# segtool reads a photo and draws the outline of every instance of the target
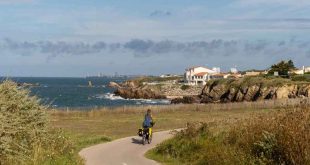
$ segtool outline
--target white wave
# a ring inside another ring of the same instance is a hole
[[[117,100],[125,100],[125,99],[119,96],[114,95],[116,94],[111,93],[107,93],[103,95],[97,95],[96,99],[97,98],[102,99]]]
[[[95,98],[101,99],[118,100],[126,100],[135,101],[137,105],[146,104],[170,104],[170,101],[165,99],[126,99],[119,96],[114,95],[116,94],[110,93],[105,93],[107,94],[100,95],[96,95]]]

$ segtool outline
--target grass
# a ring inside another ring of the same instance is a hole
[[[131,107],[124,110],[120,109],[112,110],[96,110],[87,112],[75,111],[50,111],[49,113],[51,117],[51,122],[54,128],[60,128],[66,132],[75,147],[74,151],[75,155],[83,148],[93,145],[124,137],[136,135],[138,129],[141,125],[146,107],[143,108],[139,107]],[[185,127],[187,122],[192,122],[197,121],[222,123],[216,129],[223,129],[229,123],[234,122],[241,118],[249,117],[253,113],[262,113],[267,111],[249,110],[250,111],[238,110],[233,111],[225,110],[209,110],[202,106],[197,106],[194,105],[190,106],[179,106],[151,107],[156,123],[154,131],[159,131]]]
[[[141,110],[141,112],[126,112],[124,113],[106,112],[99,111],[95,112],[51,112],[53,127],[60,128],[77,136],[86,137],[91,137],[95,136],[102,137],[109,137],[109,139],[115,139],[133,135],[136,135],[137,129],[141,126],[143,119],[144,111]],[[196,111],[196,106],[193,106],[193,108],[188,110],[182,110],[154,112],[153,113],[156,123],[154,131],[159,131],[180,128],[185,127],[187,122],[200,121],[213,121],[215,122],[224,119],[228,122],[235,119],[245,117],[249,114],[254,113],[251,110],[247,111],[238,110],[234,111],[230,111],[224,110],[214,111],[203,109]]]
[[[210,131],[210,125],[206,123],[193,123],[188,125],[186,129],[178,133],[177,133],[175,137],[164,142],[146,154],[147,157],[154,159],[165,164],[198,164],[205,165],[209,164],[216,165],[221,165],[242,164],[246,164],[251,161],[244,153],[238,152],[233,148],[228,147],[222,142],[224,137],[222,134],[215,134]]]
[[[199,147],[200,143],[207,146],[200,151],[208,153],[215,149],[217,149],[213,156],[214,157],[222,151],[227,151],[226,157],[232,157],[236,152],[234,149],[222,147],[222,143],[219,139],[225,139],[221,132],[229,129],[233,124],[275,111],[275,109],[299,107],[301,105],[310,105],[309,100],[292,99],[288,100],[275,100],[252,102],[198,105],[180,105],[158,106],[123,107],[113,108],[102,108],[89,111],[61,110],[52,110],[40,105],[37,98],[29,96],[29,91],[23,89],[19,89],[15,83],[9,82],[4,82],[0,87],[0,102],[1,108],[0,113],[2,133],[0,137],[0,164],[16,164],[21,161],[24,164],[83,164],[77,153],[83,148],[92,145],[128,136],[135,135],[142,122],[145,110],[151,108],[156,122],[154,131],[167,130],[186,127],[187,123],[202,122],[208,124],[208,130],[213,133],[203,134],[203,138],[208,140],[200,140],[200,134],[196,134],[198,141],[183,142],[189,146],[194,144]],[[243,154],[243,151],[237,150],[240,155],[244,155],[244,160],[248,160],[248,156]],[[238,147],[241,141],[229,144]],[[180,161],[177,159],[168,159],[173,163]]]
[[[219,84],[223,84],[227,86],[227,88],[232,87],[238,88],[246,86],[247,87],[257,85],[257,86],[266,87],[278,87],[286,85],[302,85],[309,84],[309,82],[303,80],[308,78],[305,77],[307,76],[302,76],[303,79],[300,79],[300,75],[299,77],[297,76],[293,77],[292,80],[278,77],[262,77],[258,76],[256,77],[246,77],[239,79],[226,79],[212,80],[207,83],[210,86]]]
[[[124,137],[136,135],[138,129],[141,125],[143,118],[146,109],[151,108],[156,122],[154,131],[160,131],[186,127],[186,123],[199,122],[209,123],[210,128],[213,132],[218,133],[228,129],[234,123],[250,118],[259,114],[263,114],[271,112],[275,108],[277,109],[283,107],[292,107],[300,105],[300,99],[292,99],[290,100],[282,100],[266,101],[252,102],[236,103],[218,104],[196,105],[179,105],[157,106],[122,107],[114,108],[101,108],[90,111],[75,111],[71,109],[67,111],[61,110],[50,110],[49,113],[51,119],[51,123],[54,128],[59,128],[66,132],[75,147],[75,154],[82,148],[96,144],[105,142]]]
[[[271,164],[287,164],[289,165],[310,164],[310,131],[309,127],[310,121],[310,109],[307,102],[297,107],[284,107],[280,109],[271,111],[267,113],[257,113],[251,117],[231,124],[227,129],[216,131],[212,128],[215,126],[210,123],[201,123],[189,124],[186,129],[177,134],[174,138],[168,140],[161,144],[151,151],[147,153],[147,157],[154,159],[165,164]]]
[[[147,108],[151,108],[153,111],[153,115],[156,122],[154,129],[154,131],[159,131],[180,128],[184,128],[188,122],[209,122],[216,126],[213,130],[223,130],[231,123],[237,122],[239,120],[247,118],[257,113],[266,113],[270,110],[246,109],[225,110],[215,104],[212,109],[208,106],[200,105],[177,105],[175,106],[163,106],[141,107],[129,107],[125,109],[120,108],[112,110],[110,109],[95,110],[86,112],[76,111],[60,111],[58,110],[49,112],[51,118],[51,122],[54,128],[59,128],[65,131],[76,148],[74,151],[77,154],[80,149],[93,145],[124,137],[136,135],[138,130],[142,123],[144,113]]]
[[[48,115],[46,112],[46,107],[41,105],[36,97],[29,96],[29,90],[18,87],[16,83],[7,80],[0,84],[0,140],[0,164],[62,164],[81,164],[82,162],[80,158],[73,152],[74,147],[68,137],[61,131],[50,127]]]
[[[148,82],[163,82],[167,81],[180,80],[183,78],[179,76],[167,77],[160,77],[150,76],[146,76],[144,77],[140,77],[130,80],[131,81],[139,83]]]
[[[275,109],[283,107],[292,107],[297,106],[301,103],[301,99],[280,100],[269,100],[253,102],[232,103],[218,104],[184,105],[149,106],[139,106],[137,107],[133,106],[113,108],[100,108],[89,111],[61,110],[50,110],[49,113],[53,127],[62,129],[78,136],[93,136],[106,137],[113,139],[124,137],[136,134],[137,130],[141,125],[145,111],[148,108],[152,109],[156,122],[155,131],[158,131],[177,128],[181,128],[185,126],[187,122],[202,121],[216,121],[223,121],[228,122],[248,117],[254,113],[259,113],[267,111],[270,109]]]
[[[303,75],[296,75],[292,77],[292,81],[305,81],[310,82],[310,74],[305,74]]]

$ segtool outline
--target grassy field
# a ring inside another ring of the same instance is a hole
[[[1,146],[0,151],[0,164],[16,164],[23,162],[22,164],[83,164],[77,153],[83,148],[92,145],[136,134],[142,123],[144,114],[147,109],[152,109],[153,115],[156,122],[154,129],[155,131],[168,130],[179,128],[183,128],[192,124],[187,123],[205,123],[208,129],[212,134],[205,134],[204,129],[192,132],[182,135],[180,139],[188,136],[199,140],[202,134],[202,144],[217,144],[212,146],[207,145],[207,151],[227,149],[227,154],[224,158],[233,158],[235,153],[231,148],[225,148],[221,141],[217,141],[218,137],[222,137],[222,133],[233,128],[245,128],[243,129],[233,129],[238,133],[231,132],[230,140],[231,144],[237,147],[248,144],[260,138],[262,130],[257,128],[269,129],[284,136],[283,145],[290,146],[293,142],[286,139],[296,138],[301,142],[310,139],[307,133],[305,137],[304,130],[308,130],[309,113],[305,112],[294,115],[293,120],[283,123],[288,126],[292,125],[291,130],[277,131],[282,124],[281,122],[283,118],[279,118],[274,112],[283,109],[294,110],[300,106],[309,107],[310,103],[309,99],[269,100],[254,102],[230,103],[223,104],[187,105],[150,106],[107,108],[94,109],[89,111],[76,110],[72,109],[68,110],[57,110],[49,109],[41,104],[37,98],[29,96],[29,91],[18,87],[17,84],[10,81],[6,81],[0,85],[0,102],[1,108],[0,113],[1,123],[2,127],[0,129],[2,133],[0,137]],[[266,141],[258,141],[258,149],[264,151],[265,143],[270,142],[267,140],[274,140],[274,136],[267,133],[262,135],[267,137]],[[306,155],[310,152],[300,152],[299,148],[292,145],[294,147],[294,152],[283,150],[278,150],[286,154],[292,154],[301,153]],[[294,131],[300,136],[294,137],[289,131]],[[239,137],[240,133],[244,134],[249,138],[245,139]],[[303,121],[303,126],[299,129],[298,121]],[[251,119],[255,119],[256,124],[245,126],[249,123],[253,123]],[[303,162],[303,158],[297,158],[296,162]],[[160,159],[160,154],[150,154]],[[257,136],[251,139],[251,133],[257,134]],[[250,152],[252,146],[248,145],[246,149]],[[299,145],[308,149],[310,145]],[[173,161],[180,161],[177,159],[168,159]],[[269,122],[276,118],[276,122]],[[205,141],[204,137],[211,137]],[[251,130],[258,130],[256,133]],[[193,141],[195,145],[198,141]],[[164,146],[162,151],[166,151]],[[171,146],[179,143],[173,143]],[[272,153],[269,157],[273,157]],[[231,161],[232,159],[224,159]]]
[[[156,123],[153,131],[159,131],[180,128],[184,128],[187,123],[196,122],[202,122],[209,123],[213,126],[211,129],[217,132],[227,128],[232,124],[238,121],[253,117],[258,114],[271,112],[273,109],[277,109],[283,107],[291,107],[300,105],[300,100],[278,100],[276,101],[248,102],[240,103],[215,104],[201,105],[180,105],[158,106],[121,107],[119,108],[103,108],[90,111],[78,111],[70,110],[66,111],[54,110],[50,110],[51,125],[55,128],[61,128],[69,135],[77,147],[79,149],[91,145],[119,138],[136,135],[138,129],[141,125],[145,111],[149,108],[152,110]]]
[[[295,107],[284,107],[280,109],[270,111],[267,113],[257,113],[250,118],[233,123],[226,129],[222,129],[216,132],[211,129],[215,126],[209,123],[193,123],[188,125],[186,129],[176,134],[175,137],[164,142],[154,149],[147,153],[147,157],[163,163],[172,165],[177,164],[186,164],[205,165],[210,164],[214,165],[249,164],[275,165],[280,164],[296,165],[303,164],[310,164],[310,131],[309,127],[310,117],[310,109],[308,103]]]

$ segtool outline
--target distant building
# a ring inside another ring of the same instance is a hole
[[[205,85],[207,81],[209,81],[210,80],[212,75],[218,74],[220,70],[220,68],[215,68],[211,69],[204,67],[199,66],[197,67],[193,67],[186,69],[184,76],[185,82],[190,85]]]
[[[249,71],[251,72],[246,72],[244,76],[257,76],[261,74],[261,72],[255,71]]]
[[[305,68],[305,73],[310,73],[310,67],[305,67],[304,70]]]
[[[303,66],[302,69],[297,69],[290,72],[291,73],[297,74],[298,75],[302,75],[306,73],[310,72],[310,67],[307,67]]]
[[[230,78],[228,77],[232,74],[226,73],[216,73],[218,74],[214,74],[210,76],[210,79],[225,79]]]
[[[238,73],[238,72],[237,68],[232,68],[231,67],[230,72],[234,74]]]
[[[279,76],[279,72],[277,71],[275,71],[274,74],[275,77],[278,77]]]
[[[226,77],[228,78],[235,79],[242,78],[242,75],[239,73],[233,73],[235,74],[230,74]]]
[[[171,74],[164,74],[159,76],[162,78],[175,77],[179,77],[179,75]]]
[[[244,75],[245,76],[255,76],[264,75],[268,74],[268,71],[264,70],[254,70],[252,71],[246,71]]]

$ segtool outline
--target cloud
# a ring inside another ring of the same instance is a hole
[[[249,5],[247,6],[252,5],[276,5],[281,6],[279,5],[294,6],[301,6],[310,5],[310,1],[308,0],[238,0],[237,3],[244,5]]]
[[[310,49],[310,42],[304,41],[299,41],[295,39],[277,41],[258,40],[254,41],[238,40],[225,40],[219,39],[207,41],[184,41],[184,42],[169,40],[163,40],[159,41],[135,39],[125,42],[119,42],[109,43],[102,41],[92,43],[82,42],[69,42],[59,41],[57,42],[47,41],[29,42],[31,41],[20,42],[9,39],[0,40],[0,52],[9,52],[26,56],[31,56],[31,54],[38,54],[45,55],[51,59],[60,56],[87,56],[105,54],[109,52],[113,54],[120,54],[120,52],[124,52],[131,53],[137,57],[148,57],[172,54],[183,56],[191,55],[192,57],[227,56],[263,56],[276,55],[304,54],[308,54],[307,50]]]
[[[3,4],[15,4],[28,3],[32,3],[36,0],[0,0],[0,5]]]
[[[152,12],[151,12],[149,16],[152,17],[165,17],[170,16],[173,14],[169,11],[156,10]]]
[[[38,75],[47,74],[53,76],[56,74],[59,76],[71,74],[78,75],[84,75],[88,73],[95,73],[100,71],[104,71],[112,73],[116,72],[127,74],[146,74],[175,73],[182,73],[185,67],[196,65],[205,65],[211,67],[219,66],[224,71],[236,65],[240,69],[250,69],[255,68],[260,69],[264,69],[268,67],[272,64],[284,59],[291,59],[299,66],[310,64],[304,63],[310,60],[310,41],[304,41],[297,38],[286,40],[273,41],[265,40],[231,40],[217,39],[206,41],[196,41],[152,40],[134,39],[124,42],[107,42],[103,41],[93,42],[77,42],[55,41],[39,41],[35,42],[29,41],[18,41],[10,39],[6,39],[0,40],[0,58],[5,60],[0,60],[0,65],[6,68],[12,68],[15,74],[19,75],[28,69],[27,74],[32,76],[35,72]],[[58,69],[57,73],[53,72],[53,68]],[[39,67],[43,70],[41,72],[36,69]],[[62,71],[58,68],[65,69]]]

